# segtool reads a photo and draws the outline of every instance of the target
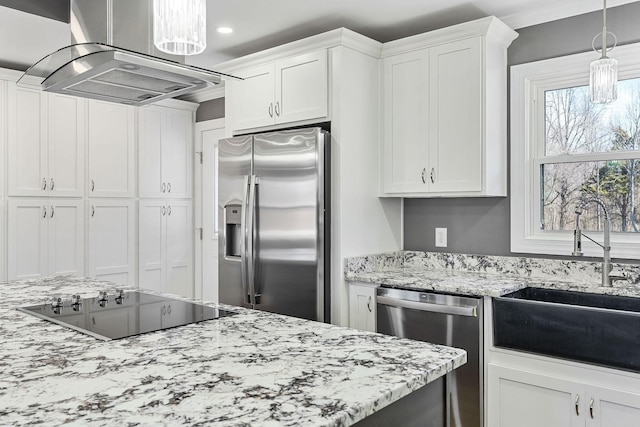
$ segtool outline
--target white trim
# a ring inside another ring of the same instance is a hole
[[[188,101],[200,103],[206,101],[225,97],[225,84],[224,79],[221,84],[205,89],[192,93],[186,95],[180,98],[181,99]]]
[[[539,195],[535,168],[537,156],[534,152],[536,133],[543,131],[544,125],[532,123],[536,99],[543,91],[567,83],[588,84],[589,64],[597,55],[592,52],[584,53],[513,66],[511,70],[511,94],[510,101],[511,123],[511,187],[510,194],[511,216],[511,252],[518,253],[549,254],[570,256],[572,249],[573,234],[569,231],[563,232],[542,231],[533,224],[536,220],[536,199]],[[640,75],[640,44],[631,44],[618,47],[611,53],[611,57],[618,59],[620,78]],[[611,237],[611,254],[613,258],[640,259],[640,236],[632,234],[628,235],[613,233]],[[589,242],[583,245],[583,250],[586,256],[602,257],[602,249]],[[590,233],[591,237],[602,240],[602,233]],[[616,153],[616,157],[625,157],[626,154]],[[574,156],[574,160],[579,160],[579,156]]]

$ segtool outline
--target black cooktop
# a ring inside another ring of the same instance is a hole
[[[134,291],[123,291],[119,290],[112,293],[100,292],[98,296],[90,298],[82,298],[78,295],[70,299],[54,298],[43,304],[17,308],[21,311],[95,337],[104,340],[112,340],[224,317],[236,314],[236,313],[188,301]]]

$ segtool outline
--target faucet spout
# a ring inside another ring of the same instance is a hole
[[[599,198],[592,198],[584,201],[577,206],[575,210],[576,216],[574,234],[574,249],[572,254],[575,256],[582,256],[583,254],[581,250],[581,237],[584,236],[599,246],[603,248],[602,279],[602,286],[611,287],[611,280],[610,273],[612,269],[611,265],[610,246],[611,220],[606,206]],[[603,245],[597,242],[585,234],[583,234],[580,228],[580,217],[585,207],[592,203],[597,203],[602,209],[605,217],[604,236]]]

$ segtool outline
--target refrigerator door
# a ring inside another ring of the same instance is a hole
[[[251,175],[252,136],[242,136],[219,141],[218,152],[218,203],[219,235],[218,239],[219,249],[219,302],[240,306],[248,306],[248,285],[246,275],[246,211],[245,207],[248,202],[248,188],[247,184]]]
[[[256,308],[267,311],[320,321],[324,321],[324,215],[325,211],[324,196],[324,144],[325,134],[319,127],[254,135],[254,168],[256,200],[255,205],[255,238],[254,243]]]

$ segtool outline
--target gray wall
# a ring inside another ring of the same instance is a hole
[[[510,250],[510,203],[508,198],[413,199],[405,199],[405,210],[404,249],[411,250],[480,254],[489,255],[513,255]],[[508,64],[513,65],[582,52],[590,51],[592,38],[602,29],[602,12],[596,12],[524,28],[518,30],[519,36],[508,49]],[[640,1],[607,10],[607,29],[615,33],[621,45],[640,41],[640,27],[637,20],[640,15]],[[448,248],[435,248],[435,231],[436,227],[448,227]]]
[[[60,21],[62,22],[69,23],[70,19],[70,0],[0,0],[0,6],[3,6],[15,9]]]
[[[209,120],[223,118],[225,117],[225,98],[218,98],[216,99],[210,100],[202,102],[196,112],[196,122],[206,121]]]

